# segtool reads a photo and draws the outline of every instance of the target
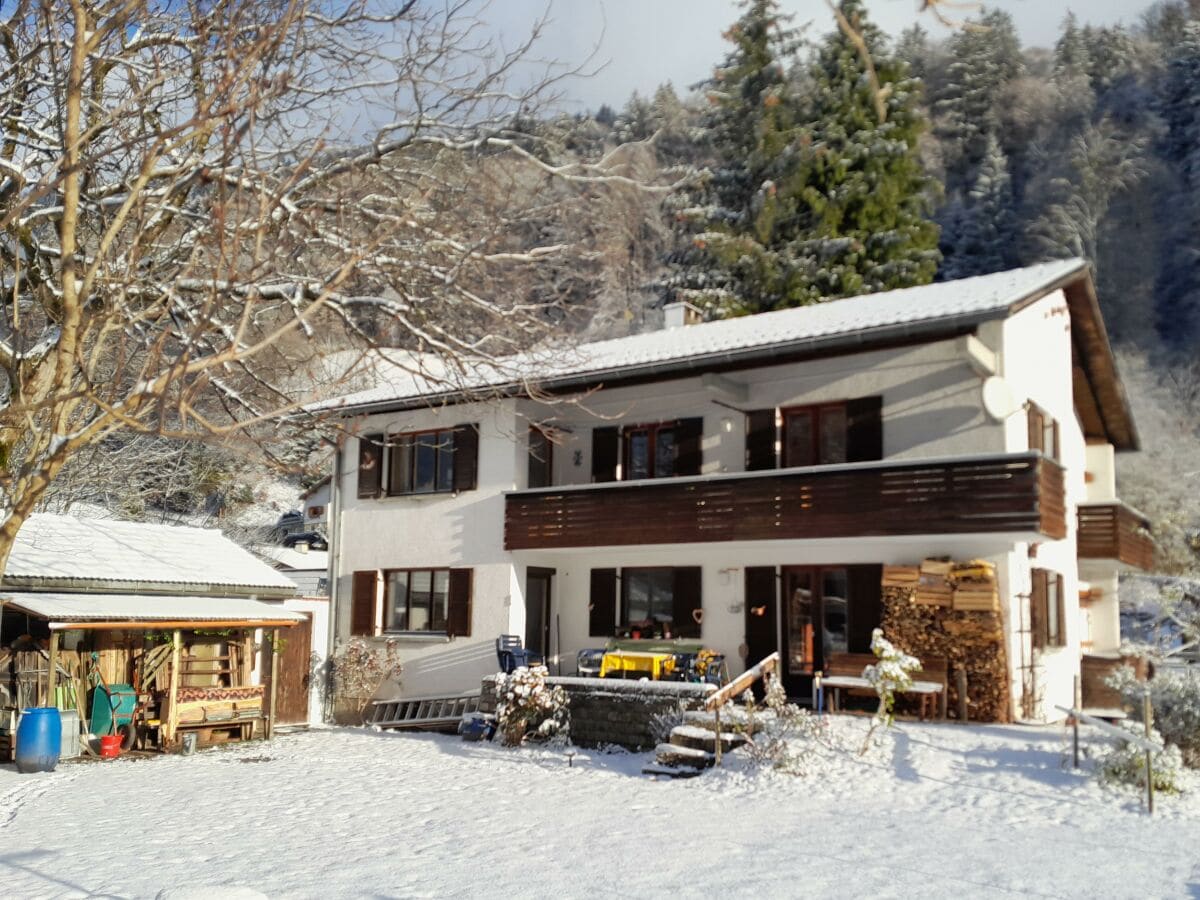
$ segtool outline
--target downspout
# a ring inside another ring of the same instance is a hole
[[[333,704],[332,700],[333,688],[330,668],[336,646],[339,615],[339,582],[341,539],[341,485],[343,466],[343,440],[340,436],[334,455],[334,469],[330,483],[329,514],[330,518],[327,580],[329,588],[328,620],[326,658],[326,685],[323,718],[326,723],[332,722]]]

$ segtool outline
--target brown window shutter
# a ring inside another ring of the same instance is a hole
[[[847,566],[848,595],[847,600],[848,634],[848,650],[852,653],[870,653],[873,630],[882,625],[882,566],[873,564]]]
[[[473,570],[469,568],[451,568],[449,574],[446,633],[451,637],[462,636],[470,636],[471,632],[473,577]]]
[[[528,434],[527,488],[549,487],[552,481],[553,444],[548,435],[540,428],[536,426],[530,426]]]
[[[1047,631],[1048,627],[1047,616],[1047,571],[1036,568],[1031,571],[1030,617],[1031,640],[1032,646],[1036,649],[1044,649],[1047,644]]]
[[[847,462],[860,462],[881,460],[883,456],[882,396],[869,396],[846,401],[847,421]]]
[[[617,613],[617,569],[591,569],[590,576],[589,618],[589,636],[611,638],[615,634]]]
[[[381,434],[370,434],[359,437],[359,446],[357,480],[357,498],[374,498],[380,495],[383,482],[382,472],[384,463],[383,442],[385,437]]]
[[[697,619],[697,614],[702,614],[701,577],[702,572],[701,567],[678,567],[673,570],[673,632],[677,637],[690,638],[700,638],[702,634],[701,624]]]
[[[777,438],[776,409],[752,410],[746,414],[746,434],[745,467],[746,471],[759,471],[777,468],[776,449]]]
[[[354,636],[373,636],[376,632],[378,592],[378,574],[376,570],[363,570],[352,573],[351,623],[350,633]]]
[[[615,426],[592,429],[592,482],[597,483],[616,481],[617,471],[620,443],[619,429]]]
[[[1043,436],[1042,417],[1040,409],[1035,404],[1029,403],[1027,412],[1028,447],[1031,451],[1044,450],[1043,445]]]
[[[680,476],[700,476],[703,458],[702,442],[704,421],[702,417],[682,419],[676,427],[676,456],[674,474]]]
[[[1061,461],[1060,436],[1060,427],[1059,423],[1056,419],[1052,424],[1053,434],[1053,458],[1057,461]]]
[[[1064,579],[1060,573],[1054,576],[1057,580],[1057,592],[1058,632],[1056,642],[1056,646],[1062,647],[1066,645],[1066,631]]]
[[[474,490],[477,486],[478,458],[478,426],[473,423],[455,426],[453,442],[454,466],[453,486],[455,491]]]
[[[778,649],[777,630],[777,600],[778,582],[775,566],[752,567],[745,568],[745,596],[744,601],[745,641],[748,651],[747,665],[754,665],[763,658]]]

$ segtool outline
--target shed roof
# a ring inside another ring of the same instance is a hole
[[[125,591],[141,593],[296,595],[294,582],[214,529],[100,519],[83,519],[64,515],[32,514],[19,531],[2,579],[5,587],[62,588],[73,591]]]
[[[194,623],[199,626],[215,622],[238,623],[247,626],[265,624],[289,624],[304,621],[303,614],[287,610],[280,605],[243,597],[169,596],[152,596],[132,594],[98,594],[0,591],[0,602],[7,606],[49,621],[52,628],[78,624],[137,622]]]

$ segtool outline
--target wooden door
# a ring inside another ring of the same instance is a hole
[[[305,621],[289,628],[278,629],[282,647],[279,657],[279,679],[275,694],[276,712],[275,725],[308,724],[312,619],[312,615],[307,612]],[[271,694],[269,675],[271,668],[270,654],[271,648],[270,641],[265,639],[260,671],[264,672],[265,694],[268,704]]]
[[[526,578],[525,609],[525,647],[546,661],[550,654],[551,597],[554,569],[528,567]]]

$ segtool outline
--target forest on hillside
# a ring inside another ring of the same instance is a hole
[[[693,300],[711,315],[729,315],[927,281],[955,279],[1066,257],[1085,257],[1093,266],[1100,301],[1141,432],[1143,451],[1119,458],[1123,496],[1153,518],[1163,571],[1197,573],[1200,547],[1200,511],[1192,498],[1200,471],[1200,367],[1193,349],[1200,337],[1200,3],[1171,0],[1152,5],[1131,26],[1087,27],[1068,14],[1053,48],[1022,47],[1010,14],[986,8],[944,40],[934,40],[920,21],[893,39],[873,28],[860,4],[842,2],[869,46],[890,112],[886,128],[873,121],[853,46],[828,18],[805,25],[789,21],[770,0],[755,0],[726,34],[732,51],[705,83],[680,89],[670,83],[591,113],[537,122],[535,150],[549,159],[600,158],[618,148],[641,147],[665,181],[699,177],[660,203],[637,197],[616,221],[605,207],[605,258],[571,301],[589,338],[655,328],[662,304],[672,298]],[[889,208],[833,200],[885,184],[897,195]],[[840,146],[843,171],[834,171],[807,147]],[[882,159],[894,169],[856,183],[854,173]],[[872,240],[887,246],[887,258],[870,261]]]

